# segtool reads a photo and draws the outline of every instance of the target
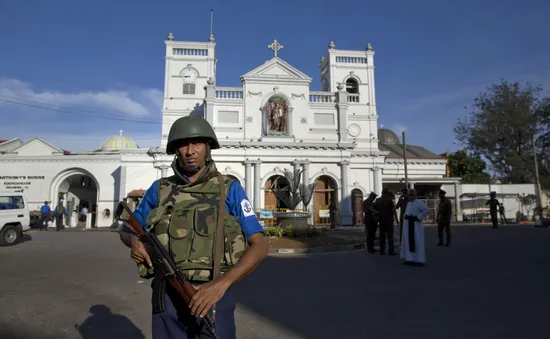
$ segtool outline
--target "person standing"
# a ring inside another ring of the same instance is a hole
[[[387,188],[383,188],[381,197],[375,201],[374,207],[379,213],[380,244],[380,254],[385,256],[386,242],[387,239],[388,245],[389,255],[396,255],[394,248],[394,237],[393,239],[394,219],[397,221],[397,214],[392,194]]]
[[[405,214],[405,221],[403,227],[403,232],[401,246],[400,257],[405,260],[405,265],[420,266],[424,266],[426,261],[424,237],[424,225],[422,219],[430,213],[429,207],[423,202],[417,199],[417,191],[411,188],[408,192],[408,202]]]
[[[56,231],[59,231],[60,229],[64,229],[63,217],[68,215],[68,213],[65,207],[63,206],[62,201],[59,201],[59,202],[54,211],[54,216],[56,223]]]
[[[502,203],[501,205],[500,203],[499,209],[499,213],[501,218],[501,223],[504,224],[502,225],[507,224],[507,220],[505,214],[505,208]]]
[[[486,203],[486,205],[489,205],[490,211],[491,220],[493,225],[493,229],[499,228],[498,227],[498,217],[497,212],[500,205],[499,201],[496,198],[496,191],[495,193],[494,191],[490,193],[490,198]]]
[[[137,263],[140,276],[146,279],[152,278],[152,333],[154,339],[183,338],[205,339],[211,337],[203,323],[197,320],[208,313],[214,317],[216,333],[220,339],[236,339],[235,311],[237,298],[231,292],[232,285],[254,271],[267,255],[268,246],[263,234],[263,229],[243,188],[239,182],[219,173],[211,156],[211,150],[221,148],[212,126],[202,117],[186,116],[175,121],[170,128],[166,150],[167,155],[175,155],[172,165],[174,175],[157,180],[152,184],[135,210],[133,214],[146,230],[157,235],[159,240],[171,255],[181,271],[196,289],[196,293],[188,305],[163,277],[152,271],[150,259],[143,245],[135,234],[125,226],[119,233],[122,242],[131,249],[131,257]],[[217,246],[215,239],[222,239],[221,247]]]
[[[48,228],[48,223],[50,215],[51,209],[48,201],[45,201],[43,206],[40,209],[41,213],[40,222],[41,227],[40,228],[41,231],[46,230],[47,232]]]
[[[374,242],[376,234],[377,226],[376,215],[378,212],[374,207],[374,202],[377,195],[373,192],[371,192],[368,197],[364,200],[363,205],[364,218],[366,238],[367,253],[375,253],[376,251],[374,248]]]
[[[400,210],[399,227],[399,234],[400,240],[402,236],[403,222],[403,220],[408,200],[407,197],[408,189],[404,187],[401,191],[401,195],[395,208]]]
[[[437,217],[438,229],[438,235],[439,241],[437,246],[443,246],[443,233],[445,230],[446,236],[446,242],[445,246],[450,247],[451,245],[451,233],[450,226],[452,218],[452,202],[446,196],[446,191],[440,189],[439,194],[440,199]]]

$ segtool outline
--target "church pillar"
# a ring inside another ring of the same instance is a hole
[[[257,210],[261,209],[261,160],[255,160],[257,161],[253,161],[254,167],[254,191],[253,202],[254,200],[253,206],[255,210]]]
[[[350,197],[348,193],[348,187],[349,167],[350,163],[347,159],[340,162],[341,174],[341,187],[340,218],[340,225],[351,225],[351,201]]]
[[[336,106],[338,113],[338,127],[339,141],[344,141],[348,140],[347,121],[347,112],[349,105],[347,101],[348,96],[343,85],[340,83],[337,87],[338,91],[336,97],[337,102]]]
[[[253,196],[252,185],[252,167],[251,169],[252,164],[253,163],[248,160],[244,160],[245,170],[245,191],[250,200]]]
[[[215,91],[215,87],[213,78],[209,78],[207,82],[207,86],[205,86],[206,93],[206,97],[204,101],[205,106],[204,111],[204,118],[212,125],[210,126],[214,126],[214,113]]]
[[[383,186],[381,175],[381,168],[380,168],[376,166],[376,167],[373,168],[373,192],[379,196],[381,195],[382,186]]]
[[[294,174],[296,175],[296,174],[300,173],[299,170],[300,172],[301,161],[295,159],[293,163]],[[300,202],[296,207],[297,210],[304,209],[303,202]],[[299,182],[303,183],[302,180]]]
[[[293,107],[289,107],[288,109],[287,124],[287,132],[288,136],[293,136],[293,122],[294,124],[293,117]]]
[[[163,178],[168,176],[168,170],[169,166],[167,165],[163,165],[159,166],[159,167],[161,171],[161,178]]]
[[[456,221],[462,221],[462,216],[460,202],[460,198],[461,192],[459,191],[460,187],[459,183],[458,182],[454,182],[455,200],[455,209]]]
[[[121,166],[120,168],[119,187],[119,201],[122,201],[126,196],[126,184],[127,170],[127,166]]]

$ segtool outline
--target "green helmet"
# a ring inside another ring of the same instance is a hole
[[[183,139],[198,138],[204,138],[208,140],[211,149],[218,149],[220,146],[215,133],[212,127],[208,122],[208,121],[201,117],[187,116],[177,119],[171,126],[168,137],[166,152],[168,155],[175,154],[176,150],[175,148],[176,142]]]

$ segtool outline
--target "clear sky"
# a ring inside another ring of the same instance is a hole
[[[375,76],[379,123],[398,132],[406,130],[409,143],[424,146],[437,153],[456,150],[452,128],[479,92],[501,78],[530,81],[550,89],[550,0],[417,0],[337,1],[313,0],[243,1],[123,0],[0,0],[0,139],[41,137],[61,148],[72,150],[95,149],[110,135],[118,135],[120,128],[143,148],[160,144],[160,109],[164,79],[165,37],[172,31],[176,40],[205,41],[209,37],[209,8],[215,8],[214,31],[219,59],[217,83],[221,86],[240,86],[239,77],[273,57],[267,45],[277,38],[284,47],[279,56],[313,78],[312,90],[319,90],[319,61],[333,39],[337,48],[362,50],[369,41],[375,49]]]

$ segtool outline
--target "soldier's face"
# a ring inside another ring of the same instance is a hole
[[[203,140],[192,139],[181,142],[178,146],[178,153],[179,153],[184,166],[191,168],[196,167],[200,167],[205,161],[207,149],[207,144]]]

